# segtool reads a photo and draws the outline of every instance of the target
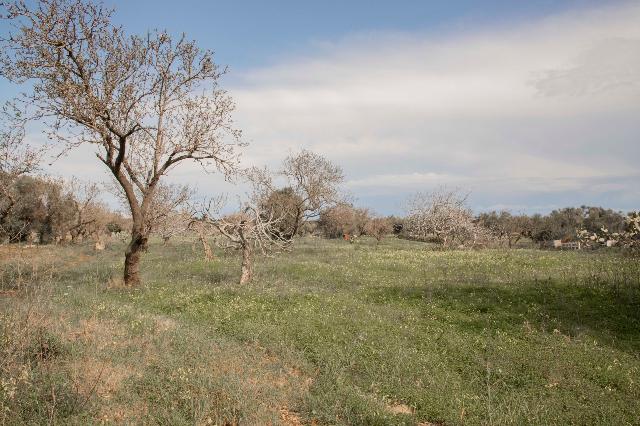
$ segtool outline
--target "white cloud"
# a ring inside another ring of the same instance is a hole
[[[601,188],[620,193],[631,192],[629,180],[621,181],[617,178],[638,176],[640,87],[640,5],[631,3],[561,15],[511,28],[486,29],[461,35],[367,34],[325,44],[301,58],[291,58],[273,67],[248,71],[231,90],[238,104],[238,121],[250,141],[251,161],[275,164],[290,150],[302,146],[316,150],[344,166],[348,179],[347,187],[365,198],[385,194],[391,190],[408,192],[450,180],[473,186],[479,198],[494,197],[493,204],[512,204],[508,197],[522,192],[531,194],[530,206],[546,205],[545,194],[595,190],[589,182],[596,177]],[[639,198],[620,197],[628,209],[640,204]],[[383,211],[394,210],[394,206],[374,206]]]
[[[474,207],[507,206],[526,211],[576,204],[600,204],[623,209],[640,208],[640,191],[636,188],[640,170],[637,163],[640,146],[640,3],[625,4],[574,12],[511,27],[471,29],[462,34],[357,34],[341,40],[314,45],[305,57],[291,57],[275,65],[236,74],[230,90],[238,106],[236,121],[250,144],[243,159],[248,164],[277,166],[288,153],[304,146],[324,155],[343,166],[347,175],[346,189],[381,213],[399,213],[402,202],[411,192],[446,184],[471,188]],[[54,171],[99,180],[109,180],[88,148],[57,161]],[[170,180],[197,185],[201,194],[239,191],[215,175],[207,175],[196,165],[176,168]]]

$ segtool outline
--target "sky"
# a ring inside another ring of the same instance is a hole
[[[640,1],[407,1],[385,2],[357,1],[247,1],[227,2],[186,0],[179,2],[106,0],[116,11],[114,20],[133,34],[157,28],[194,38],[201,47],[215,50],[217,63],[230,66],[222,84],[236,101],[235,120],[249,145],[243,152],[244,164],[277,167],[285,156],[303,147],[319,153],[345,169],[344,190],[352,194],[357,205],[367,207],[380,214],[402,214],[408,196],[444,185],[470,191],[469,204],[476,211],[506,209],[516,212],[545,212],[565,206],[599,205],[620,210],[640,209],[640,24]],[[61,175],[108,181],[108,175],[88,149],[80,149],[57,161],[49,169]],[[195,185],[200,195],[240,190],[192,164],[172,170],[171,181]],[[4,99],[17,90],[0,80]]]

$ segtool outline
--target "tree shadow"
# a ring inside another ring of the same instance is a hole
[[[629,282],[624,285],[596,281],[577,283],[573,281],[548,279],[509,283],[484,282],[455,284],[451,283],[427,283],[423,286],[398,286],[369,288],[366,296],[377,303],[401,303],[425,308],[425,315],[433,315],[432,309],[436,309],[454,313],[446,317],[447,321],[461,330],[476,331],[495,329],[511,333],[522,332],[523,326],[549,333],[561,333],[571,338],[579,338],[585,334],[594,337],[601,343],[618,349],[637,353],[640,349],[640,282]]]

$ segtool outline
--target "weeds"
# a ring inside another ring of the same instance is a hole
[[[337,241],[312,240],[300,242],[292,254],[257,260],[255,282],[248,286],[237,286],[235,262],[219,252],[216,262],[205,262],[192,254],[189,242],[177,242],[169,249],[153,244],[143,266],[146,288],[133,290],[117,286],[120,258],[117,247],[96,255],[77,246],[62,249],[63,262],[46,261],[57,268],[36,286],[29,277],[20,290],[0,299],[4,311],[2,331],[4,358],[13,360],[2,370],[5,423],[38,422],[85,423],[256,424],[554,424],[577,423],[633,424],[640,422],[640,359],[640,310],[638,304],[640,267],[636,261],[613,252],[557,252],[530,250],[434,251],[422,243],[389,239],[377,244],[364,238],[355,245]],[[52,254],[42,247],[43,260]]]

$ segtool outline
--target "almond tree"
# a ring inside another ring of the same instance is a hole
[[[251,281],[253,277],[253,258],[256,250],[265,255],[274,250],[284,250],[289,246],[290,240],[281,238],[278,233],[273,231],[277,228],[279,218],[270,216],[260,209],[258,204],[248,202],[242,205],[239,212],[233,214],[221,215],[219,206],[215,208],[209,207],[201,212],[200,221],[212,229],[216,230],[221,238],[217,238],[217,242],[223,249],[233,249],[241,251],[241,269],[240,284],[245,284]]]
[[[293,228],[290,232],[291,239],[295,236],[303,222],[310,219],[319,217],[322,210],[328,207],[333,206],[343,201],[338,186],[343,182],[344,178],[342,169],[319,154],[303,149],[299,153],[290,155],[285,160],[280,174],[287,180],[287,184],[294,196],[290,198],[295,201],[291,210],[295,219],[293,223]]]
[[[187,230],[191,216],[185,209],[187,204],[193,193],[189,185],[161,184],[156,188],[156,193],[151,204],[149,213],[146,218],[145,227],[149,234],[154,233],[159,234],[165,244],[173,236]]]
[[[170,239],[174,237],[185,233],[189,229],[189,225],[192,219],[191,215],[187,212],[182,210],[172,210],[165,215],[157,224],[154,228],[154,233],[158,235],[163,241],[163,245],[167,245]]]
[[[243,175],[251,186],[251,193],[246,197],[246,201],[241,201],[238,211],[232,214],[222,214],[225,204],[225,198],[221,196],[212,200],[205,206],[196,207],[193,214],[196,220],[191,227],[197,230],[206,253],[208,248],[203,234],[207,232],[216,236],[216,243],[224,249],[231,249],[240,250],[242,258],[240,284],[245,284],[251,281],[253,276],[253,264],[254,252],[258,251],[264,255],[274,251],[280,251],[289,249],[292,240],[280,232],[280,222],[286,219],[282,211],[264,208],[266,199],[272,194],[272,175],[267,169],[252,168],[244,171]]]
[[[226,70],[214,64],[212,52],[198,48],[196,44],[183,37],[175,38],[166,32],[150,32],[141,36],[128,35],[111,21],[112,11],[86,0],[41,0],[34,5],[23,1],[3,2],[5,18],[12,24],[13,32],[2,39],[1,73],[14,83],[28,83],[28,92],[16,103],[26,111],[27,118],[47,123],[50,137],[63,143],[66,149],[73,149],[82,144],[95,146],[97,158],[112,174],[124,193],[132,219],[131,238],[125,252],[124,281],[126,286],[140,285],[139,263],[142,254],[147,248],[150,230],[147,226],[158,186],[164,176],[177,165],[186,161],[196,161],[208,170],[217,170],[229,177],[237,170],[240,132],[234,128],[231,116],[234,106],[232,100],[219,86],[219,80]]]
[[[75,178],[73,178],[66,182],[66,187],[69,194],[74,211],[73,223],[70,225],[69,230],[73,242],[77,242],[81,238],[83,238],[89,234],[89,228],[98,221],[96,216],[92,210],[95,210],[97,198],[99,193],[99,188],[96,183],[88,182],[82,182]]]
[[[385,236],[392,232],[392,227],[390,221],[386,218],[381,218],[379,217],[370,219],[365,225],[364,230],[366,234],[375,238],[378,245]]]
[[[457,190],[449,190],[443,187],[430,193],[418,193],[409,202],[406,226],[409,235],[421,239],[433,238],[448,248],[456,243],[462,245],[467,244],[476,245],[485,242],[490,236],[488,230],[474,223],[472,212],[466,205],[467,195],[463,194]]]
[[[203,249],[204,256],[206,261],[211,261],[215,259],[215,256],[208,241],[208,236],[213,233],[213,227],[201,219],[194,219],[192,215],[190,215],[191,220],[190,221],[187,229],[195,232],[198,240],[201,244]]]
[[[277,183],[284,181],[284,187],[278,187],[274,181],[274,176],[268,170],[254,167],[243,172],[260,196],[257,206],[262,213],[274,217],[278,217],[279,223],[278,229],[273,230],[283,238],[292,241],[299,231],[304,222],[320,216],[321,212],[344,202],[343,197],[339,190],[339,186],[344,180],[342,169],[317,153],[303,149],[298,153],[289,155],[284,161],[281,170],[275,174]]]

